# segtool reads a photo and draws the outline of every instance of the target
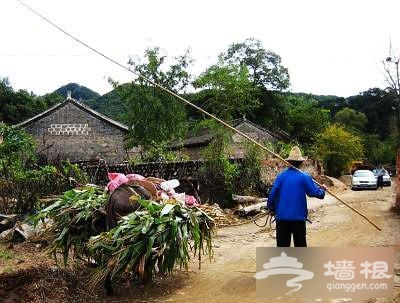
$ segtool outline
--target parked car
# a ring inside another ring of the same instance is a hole
[[[387,170],[384,170],[383,181],[383,185],[386,186],[391,186],[391,177]],[[376,169],[372,170],[373,173],[376,179],[377,179],[378,175],[378,171],[379,170]]]
[[[351,184],[351,188],[352,190],[361,189],[377,189],[377,179],[374,175],[372,171],[368,170],[356,170],[352,176]]]

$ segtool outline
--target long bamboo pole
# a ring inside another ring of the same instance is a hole
[[[283,162],[290,167],[300,170],[293,166],[287,161],[277,154],[267,148],[255,140],[250,137],[246,134],[237,129],[215,116],[196,105],[187,100],[176,93],[166,88],[146,77],[134,71],[108,56],[94,48],[89,45],[81,40],[72,35],[38,12],[20,0],[15,0],[18,2],[36,15],[72,39],[99,55],[129,72],[134,74],[139,77],[151,84],[168,93],[180,100],[211,118],[215,120],[229,129],[237,133],[251,142],[262,149]],[[335,198],[340,202],[358,214],[377,229],[380,231],[382,230],[364,214],[359,211],[344,201],[336,195],[330,191],[326,190],[329,194]],[[313,180],[317,185],[322,186],[314,178]]]
[[[286,164],[288,166],[300,171],[302,171],[292,165],[287,161],[279,155],[270,150],[249,136],[215,116],[211,114],[180,96],[173,92],[149,80],[144,77],[142,78],[163,90],[173,95],[177,98],[206,115],[217,121],[226,127],[250,141],[254,144]],[[355,212],[376,228],[377,230],[381,231],[381,228],[378,226],[364,214],[346,202],[328,189],[326,189],[326,193],[327,192],[336,199],[347,207]],[[314,179],[313,180],[317,185],[322,186],[319,182]]]

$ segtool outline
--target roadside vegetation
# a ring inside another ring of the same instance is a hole
[[[0,123],[0,136],[2,139],[0,146],[0,213],[5,214],[19,214],[23,215],[31,212],[40,207],[39,202],[39,198],[43,196],[58,194],[79,184],[86,183],[87,179],[86,175],[75,165],[68,162],[59,163],[58,165],[38,165],[38,159],[36,153],[35,142],[33,138],[21,129]]]

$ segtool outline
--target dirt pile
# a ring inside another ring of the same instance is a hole
[[[81,288],[84,284],[79,282],[79,277],[74,273],[54,267],[48,267],[41,266],[37,267],[32,267],[18,270],[13,272],[0,275],[0,292],[1,302],[52,302],[89,302],[94,301],[94,296],[86,289]]]
[[[333,186],[329,188],[332,191],[338,193],[336,192],[341,192],[349,189],[346,183],[342,182],[342,181],[332,177],[328,177],[331,181],[333,184]]]
[[[4,303],[13,302],[79,302],[94,302],[94,295],[85,281],[88,281],[88,273],[78,272],[80,273],[73,272],[67,269],[57,267],[43,248],[36,244],[27,242],[15,245],[5,246],[0,246],[0,302]]]
[[[324,175],[319,175],[313,178],[318,182],[318,183],[326,185],[330,191],[335,192],[340,192],[348,189],[347,185],[343,182],[342,181],[332,177]]]

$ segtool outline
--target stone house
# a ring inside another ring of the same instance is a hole
[[[232,126],[239,130],[258,142],[265,144],[269,143],[273,144],[279,141],[290,142],[291,140],[288,135],[288,134],[282,131],[274,132],[268,130],[244,118],[240,119],[237,119],[231,122]],[[194,160],[202,159],[202,150],[212,142],[213,138],[212,134],[206,133],[199,136],[195,136],[187,138],[181,142],[176,142],[170,146],[171,150],[177,151],[178,155]],[[247,140],[238,133],[234,133],[231,138],[231,142],[230,147],[232,151],[231,158],[244,158],[245,149],[244,144]]]
[[[50,163],[68,159],[72,162],[87,161],[103,159],[108,163],[116,163],[121,162],[125,159],[126,153],[124,146],[124,139],[128,132],[128,127],[99,113],[68,96],[66,100],[31,118],[17,125],[23,128],[34,137],[37,143],[39,156],[46,161]]]

